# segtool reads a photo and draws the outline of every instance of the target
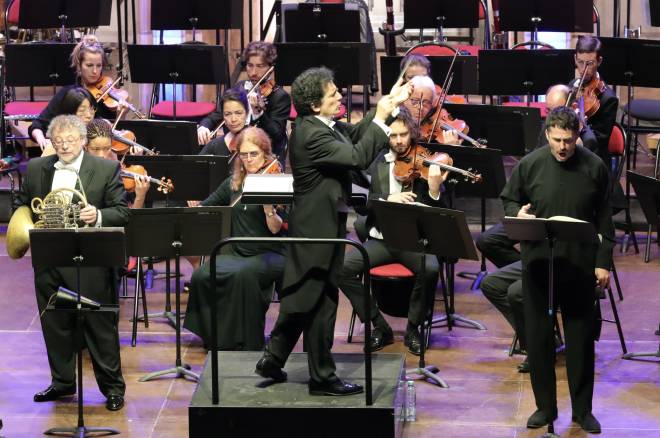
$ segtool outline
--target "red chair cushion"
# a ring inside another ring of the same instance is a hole
[[[391,263],[393,264],[381,265],[370,269],[370,275],[374,277],[412,277],[415,275],[410,270],[401,264],[397,263]]]
[[[176,108],[177,118],[202,118],[213,112],[216,108],[216,104],[209,102],[191,102],[184,101],[180,102],[177,102]],[[173,101],[161,101],[152,108],[152,115],[159,117],[166,117],[173,118]]]
[[[48,104],[48,101],[13,101],[7,103],[5,107],[5,115],[37,115],[41,113],[45,109]]]
[[[430,45],[422,45],[413,49],[410,53],[414,53],[419,55],[430,56],[454,56],[455,52],[451,47],[445,47],[445,46],[429,44]]]
[[[460,45],[456,48],[461,52],[466,52],[470,56],[478,56],[479,52],[482,48],[481,46],[471,45]],[[462,55],[465,53],[461,53]]]
[[[20,0],[15,0],[12,4],[10,9],[8,15],[7,19],[10,24],[16,24],[19,22],[20,4]]]
[[[608,146],[608,150],[610,154],[616,156],[620,156],[624,154],[625,148],[625,141],[622,129],[618,125],[614,125],[609,139]]]
[[[548,111],[544,102],[531,102],[529,106],[536,108],[539,108],[541,111],[541,116],[542,118],[546,118]],[[528,106],[526,102],[506,102],[502,104],[505,106],[516,106],[523,107]]]

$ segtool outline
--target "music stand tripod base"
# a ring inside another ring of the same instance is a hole
[[[487,330],[485,326],[477,321],[472,320],[459,314],[453,313],[432,320],[432,326],[439,326],[448,325],[447,322],[448,318],[451,322],[451,326],[458,325],[457,322],[461,323],[467,328],[473,328],[479,330]]]
[[[194,381],[198,381],[200,376],[190,370],[192,368],[187,363],[182,365],[178,365],[169,369],[154,372],[140,378],[138,382],[146,382],[157,378],[165,375],[174,374],[176,378],[183,378],[188,377]]]
[[[449,385],[438,375],[439,369],[433,365],[428,365],[430,366],[412,368],[406,370],[406,376],[413,374],[420,375],[424,377],[428,382],[434,383],[443,388],[449,388]]]
[[[83,427],[71,428],[65,428],[61,427],[49,429],[43,433],[46,435],[51,435],[62,436],[66,434],[70,434],[73,437],[83,438],[89,436],[100,436],[117,435],[121,433],[118,430],[110,428],[92,427]]]

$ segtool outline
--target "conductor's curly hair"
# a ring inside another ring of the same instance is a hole
[[[579,119],[573,110],[563,106],[561,106],[554,109],[548,113],[545,123],[547,132],[548,130],[553,127],[564,130],[571,131],[575,133],[579,133]]]
[[[312,106],[320,106],[325,93],[325,87],[335,79],[332,71],[325,67],[319,67],[317,68],[311,68],[306,70],[297,77],[292,84],[291,93],[292,99],[297,112],[298,116],[303,116],[315,114]]]

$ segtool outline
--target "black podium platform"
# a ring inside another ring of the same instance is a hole
[[[213,436],[243,437],[266,436],[270,438],[327,437],[374,437],[385,438],[402,436],[404,423],[403,406],[405,398],[405,386],[399,383],[404,379],[405,358],[403,353],[373,353],[373,405],[366,407],[363,396],[329,397],[309,396],[307,383],[309,379],[307,357],[306,353],[292,353],[284,367],[288,374],[288,382],[263,387],[264,379],[254,373],[254,366],[261,356],[262,352],[218,352],[220,365],[220,397],[218,405],[213,405],[211,399],[211,360],[208,356],[189,408],[189,434],[191,438],[209,436],[209,431],[213,431]],[[334,357],[337,367],[337,374],[350,381],[364,385],[364,355],[360,353],[334,353]]]

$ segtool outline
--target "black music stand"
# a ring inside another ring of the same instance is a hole
[[[656,230],[660,230],[658,216],[660,213],[660,181],[656,178],[639,174],[632,171],[627,171],[626,178],[630,183],[634,189],[646,220],[648,224],[648,231],[646,243],[646,247],[644,260],[647,264],[650,259],[651,238],[653,227],[656,227]]]
[[[549,333],[554,333],[555,317],[555,303],[554,246],[557,241],[575,243],[598,243],[598,237],[594,225],[588,222],[571,222],[537,218],[529,219],[506,217],[503,220],[504,227],[509,239],[524,242],[537,242],[547,241],[549,249],[548,266],[548,323],[551,329]],[[548,424],[548,436],[555,436],[553,421]]]
[[[111,305],[105,305],[98,309],[83,308],[81,303],[80,276],[80,269],[84,267],[114,267],[123,265],[125,260],[125,241],[123,228],[82,228],[78,229],[30,229],[30,245],[32,249],[32,265],[35,270],[52,267],[76,267],[76,291],[77,296],[76,307],[72,309],[64,309],[47,306],[46,311],[66,312],[75,313],[76,317],[76,338],[72,341],[78,344],[77,362],[77,375],[78,417],[76,427],[65,428],[59,427],[49,429],[43,433],[49,435],[69,435],[82,438],[101,433],[105,435],[112,435],[119,434],[119,430],[103,427],[85,427],[83,413],[83,368],[82,351],[84,344],[83,328],[86,312],[110,312],[118,315],[119,309],[115,302]],[[57,247],[57,251],[52,250]]]
[[[545,94],[548,88],[553,85],[565,82],[574,76],[574,50],[480,50],[479,55],[479,94],[486,95],[527,95],[529,104],[532,95],[538,95]]]
[[[650,25],[654,27],[659,27],[660,25],[660,1],[656,0],[649,0],[650,20]]]
[[[174,374],[176,379],[188,377],[197,381],[199,376],[191,371],[189,365],[182,363],[181,350],[180,299],[181,292],[180,283],[180,256],[209,254],[215,241],[230,235],[231,207],[173,207],[167,208],[133,209],[126,230],[128,238],[127,251],[129,255],[142,257],[155,255],[175,258],[175,309],[176,353],[175,366],[164,370],[153,372],[139,379],[142,383],[169,374]],[[136,325],[137,318],[133,318]],[[135,300],[137,304],[137,293]]]
[[[421,253],[422,257],[419,276],[425,278],[426,254],[434,255],[440,258],[464,258],[474,260],[478,260],[476,249],[468,228],[464,213],[460,211],[409,204],[404,204],[378,200],[374,200],[371,205],[380,230],[383,234],[384,241],[391,247],[398,250]],[[435,382],[441,387],[449,387],[437,374],[439,368],[425,365],[425,354],[427,339],[425,328],[427,323],[422,323],[421,328],[421,338],[419,366],[406,372],[417,374]],[[426,313],[429,330],[433,315],[434,294],[425,287],[424,294],[426,301]]]
[[[110,20],[112,1],[108,0],[22,0],[19,17],[18,27],[25,29],[60,28],[63,41],[65,43],[65,28],[97,27],[110,25]]]
[[[243,17],[243,0],[190,0],[183,2],[179,0],[159,0],[152,3],[151,12],[151,30],[192,30],[192,42],[196,40],[196,30],[242,29]]]
[[[569,32],[593,33],[593,0],[557,0],[550,2],[543,0],[501,0],[499,4],[500,26],[501,31],[532,31],[532,41],[538,41],[538,31]]]
[[[359,10],[352,5],[342,4],[299,3],[285,6],[282,11],[283,15],[283,26],[282,41],[287,43],[294,42],[360,42],[360,19]]]
[[[498,198],[505,185],[506,181],[502,159],[502,153],[499,149],[485,148],[477,148],[461,146],[445,145],[427,143],[423,145],[432,151],[448,153],[452,158],[455,166],[482,175],[482,182],[473,184],[462,182],[456,185],[454,191],[455,196],[466,197],[479,197],[481,202],[481,233],[486,231],[486,198]],[[472,290],[479,289],[481,281],[487,274],[486,260],[482,254],[480,272],[476,273],[460,272],[459,276],[467,278],[475,278],[471,286]],[[452,320],[461,321],[481,330],[486,329],[482,324],[454,314],[453,289],[450,289],[451,293],[450,312],[451,316],[446,323],[451,331]]]
[[[465,0],[461,1],[449,0],[436,0],[432,1],[424,0],[406,0],[404,3],[404,28],[409,29],[421,29],[430,28],[437,29],[439,41],[445,41],[443,30],[445,28],[477,28],[479,25],[479,0]]]
[[[131,81],[135,83],[172,84],[173,88],[173,117],[176,121],[177,84],[204,84],[219,85],[225,81],[225,74],[226,68],[224,47],[217,45],[145,45],[129,44],[127,47],[129,60]]]
[[[457,56],[452,70],[453,76],[450,93],[462,95],[478,94],[478,88],[477,61],[477,56]],[[380,59],[381,75],[381,90],[388,90],[394,85],[400,74],[400,63],[403,56],[382,56]],[[431,77],[436,84],[442,84],[444,81],[453,59],[453,56],[429,56],[425,57],[431,62]]]
[[[542,124],[539,108],[527,107],[469,104],[452,104],[446,103],[442,106],[454,117],[465,121],[470,128],[469,135],[475,138],[486,140],[489,148],[496,148],[502,150],[502,155],[515,156],[522,156],[537,147],[538,137]]]
[[[140,139],[140,144],[152,149],[162,155],[192,155],[198,153],[199,149],[197,137],[197,123],[185,121],[144,119],[142,120],[122,120],[118,122],[117,129],[127,129],[133,132],[136,137]]]
[[[203,200],[216,190],[229,174],[228,157],[205,155],[158,155],[154,156],[126,156],[124,161],[126,165],[136,164],[143,165],[150,176],[158,179],[162,177],[173,180],[174,190],[166,194],[158,191],[152,186],[147,194],[147,199],[152,200],[178,201],[197,200]]]
[[[306,43],[276,43],[278,58],[275,71],[278,83],[282,85],[291,85],[297,76],[306,69],[313,67],[325,66],[333,71],[336,85],[349,88],[353,85],[361,85],[367,88],[371,83],[371,48],[369,43]],[[351,105],[350,95],[347,101],[347,119],[350,123]],[[368,100],[366,97],[363,102],[364,114],[368,112]]]

